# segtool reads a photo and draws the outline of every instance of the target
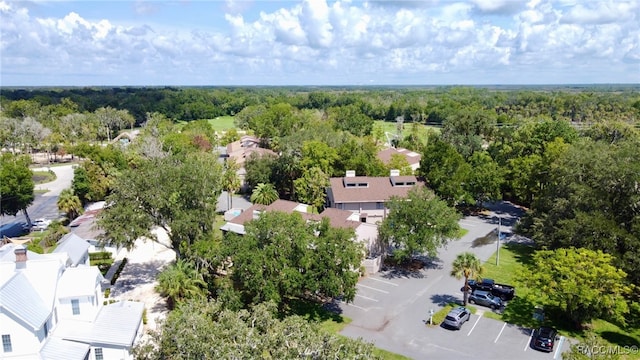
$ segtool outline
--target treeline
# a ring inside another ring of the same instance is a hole
[[[126,87],[122,88],[67,88],[1,89],[0,103],[7,116],[36,115],[29,112],[35,107],[15,101],[26,100],[41,107],[52,107],[73,104],[72,108],[81,113],[92,113],[101,108],[110,107],[129,111],[138,126],[145,121],[147,113],[157,112],[177,121],[187,121],[235,115],[249,105],[286,103],[300,109],[325,109],[353,106],[361,113],[375,120],[395,121],[398,116],[403,116],[406,122],[419,122],[438,125],[462,107],[478,109],[489,112],[500,119],[499,123],[507,123],[515,117],[547,116],[554,119],[593,124],[603,117],[629,121],[640,108],[636,87],[618,87],[553,88],[541,91],[538,87],[506,90],[464,87],[406,88],[385,87],[379,88],[309,88],[303,87],[181,88],[177,87],[147,88]]]

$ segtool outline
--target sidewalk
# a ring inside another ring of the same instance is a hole
[[[114,285],[112,285],[109,299],[120,300],[131,300],[144,302],[147,313],[147,324],[144,330],[156,330],[157,321],[164,318],[168,312],[166,300],[155,291],[157,274],[175,259],[175,251],[162,244],[169,244],[168,237],[164,231],[156,231],[160,240],[160,244],[149,240],[145,241],[141,239],[136,240],[134,248],[130,251],[124,249],[119,252],[114,262],[113,270],[125,257],[127,262]]]

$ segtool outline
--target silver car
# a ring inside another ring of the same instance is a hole
[[[500,298],[495,296],[491,293],[487,291],[474,290],[469,297],[469,303],[473,304],[477,304],[489,307],[492,309],[502,309],[503,303]]]
[[[470,319],[471,312],[467,308],[463,307],[458,307],[453,309],[448,313],[443,322],[443,325],[451,328],[460,329],[463,324]]]

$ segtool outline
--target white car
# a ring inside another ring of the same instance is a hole
[[[37,219],[32,222],[32,230],[44,230],[48,228],[52,221],[47,219],[41,218],[39,219]]]

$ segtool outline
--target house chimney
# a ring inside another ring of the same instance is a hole
[[[21,269],[26,267],[27,257],[27,250],[23,245],[19,245],[15,247],[14,252],[16,259],[16,268],[17,268]]]
[[[355,177],[356,173],[355,170],[347,170],[346,172],[346,176],[344,177]]]
[[[391,169],[390,171],[390,175],[391,177],[395,177],[400,176],[400,170],[396,169]]]

